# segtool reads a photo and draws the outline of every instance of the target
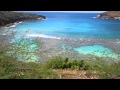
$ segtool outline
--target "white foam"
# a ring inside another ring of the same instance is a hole
[[[28,34],[25,36],[32,37],[39,37],[46,38],[57,39],[61,39],[61,38],[53,36],[50,36],[42,34]]]
[[[8,35],[6,34],[0,34],[3,35]]]
[[[17,23],[19,23],[19,24],[23,22],[21,21]]]
[[[92,17],[95,18],[97,17]]]
[[[46,19],[48,18],[44,19],[40,17],[41,18],[37,18],[37,19],[42,20],[48,20]]]
[[[19,24],[23,22],[21,20],[20,22],[16,22],[12,25],[8,27],[15,27]]]
[[[119,40],[117,43],[118,45],[120,42]]]
[[[16,24],[12,25],[8,27],[16,27]]]

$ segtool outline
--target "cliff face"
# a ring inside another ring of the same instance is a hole
[[[46,19],[45,16],[32,14],[23,13],[19,12],[5,11],[0,11],[0,26],[2,26],[12,23],[19,21],[21,21],[31,19],[42,19],[40,20],[45,19]]]
[[[120,20],[120,11],[107,11],[109,12],[105,12],[98,15],[95,17],[99,18],[112,19],[116,19]]]

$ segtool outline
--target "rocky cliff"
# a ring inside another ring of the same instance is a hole
[[[5,11],[0,11],[0,28],[1,26],[5,26],[5,25],[19,21],[27,20],[32,19],[42,19],[40,20],[45,19],[46,19],[45,16],[33,14],[30,14],[19,12]]]
[[[118,20],[116,19],[120,20],[120,11],[109,11],[102,13],[96,16],[98,18],[110,19],[114,19]]]

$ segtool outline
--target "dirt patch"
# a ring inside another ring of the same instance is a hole
[[[98,77],[89,73],[89,71],[82,70],[78,70],[64,69],[55,69],[52,71],[58,74],[60,79],[98,79]]]

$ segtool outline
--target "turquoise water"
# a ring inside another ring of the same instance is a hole
[[[10,29],[18,32],[16,36],[16,38],[20,39],[19,38],[19,34],[20,35],[26,34],[25,35],[25,36],[30,38],[39,37],[47,38],[60,39],[65,37],[72,38],[85,38],[102,39],[120,39],[120,21],[118,20],[107,19],[93,18],[94,17],[100,13],[74,13],[50,12],[29,12],[27,13],[32,13],[40,15],[42,15],[46,16],[47,19],[45,20],[31,20],[25,21],[21,23],[14,25],[5,29]],[[87,45],[89,46],[84,46],[76,48],[74,49],[77,51],[84,54],[92,54],[94,51],[97,56],[102,56],[102,53],[99,53],[105,51],[110,54],[109,55],[109,56],[116,57],[116,56],[110,49],[103,47],[105,46],[97,45],[93,45],[95,46]],[[29,29],[29,32],[25,34],[25,32],[26,31],[28,31]],[[96,51],[101,51],[99,52],[95,52]]]
[[[36,55],[37,45],[33,43],[33,39],[30,39],[25,37],[21,37],[21,38],[20,40],[20,36],[19,38],[16,38],[11,41],[16,43],[14,45],[13,43],[13,48],[15,45],[16,50],[17,50],[15,54],[17,56],[18,60],[22,61],[23,60],[27,62],[36,62],[41,59],[40,58],[40,57]],[[11,50],[10,52],[12,52]]]
[[[46,16],[47,19],[45,20],[29,20],[22,23],[18,24],[14,27],[9,27],[13,30],[19,31],[18,32],[19,34],[23,34],[24,32],[28,30],[30,31],[29,33],[30,35],[33,34],[37,36],[45,35],[47,36],[62,37],[66,37],[87,38],[103,38],[107,39],[120,38],[120,21],[118,20],[107,19],[103,19],[93,18],[99,13],[73,13],[51,12],[30,12],[36,14],[40,14]]]
[[[116,54],[111,50],[101,45],[89,45],[85,46],[82,46],[77,48],[73,48],[81,54],[85,54],[84,55],[90,54],[95,55],[101,57],[109,57],[116,58],[119,56]]]

